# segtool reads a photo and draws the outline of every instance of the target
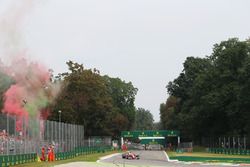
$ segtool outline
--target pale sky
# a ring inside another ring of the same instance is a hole
[[[96,68],[100,70],[102,74],[106,74],[112,77],[118,77],[128,82],[131,81],[139,90],[135,100],[136,107],[141,107],[150,110],[154,117],[155,121],[159,121],[159,104],[165,102],[168,96],[165,86],[171,81],[179,75],[183,68],[182,65],[187,56],[202,57],[211,54],[213,45],[221,41],[233,37],[239,37],[242,41],[250,36],[250,1],[246,0],[152,0],[40,0],[27,15],[27,17],[22,27],[21,32],[24,44],[32,58],[45,63],[48,67],[53,69],[57,73],[67,71],[66,61],[71,60],[81,63],[87,68]],[[0,15],[7,10],[13,10],[9,7],[10,2],[21,2],[25,0],[0,0]]]

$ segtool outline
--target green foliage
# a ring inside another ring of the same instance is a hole
[[[206,148],[204,147],[198,146],[194,146],[193,148],[193,152],[206,152]]]
[[[52,105],[53,112],[49,119],[58,120],[59,118],[58,111],[61,110],[62,121],[71,123],[80,124],[85,126],[85,136],[102,135],[106,135],[119,136],[121,131],[130,129],[135,117],[135,109],[134,102],[137,89],[133,87],[131,82],[127,83],[117,78],[111,78],[107,76],[101,76],[97,70],[84,69],[83,65],[70,61],[67,64],[69,68],[69,72],[61,74],[55,79],[63,81],[63,88],[61,93],[58,97],[53,107]]]
[[[162,122],[154,122],[153,125],[153,129],[151,130],[162,130],[163,129],[161,123]]]
[[[4,108],[3,107],[3,97],[4,93],[11,85],[14,81],[8,76],[3,73],[2,72],[0,68],[0,96],[1,94],[0,99],[0,109]]]
[[[153,121],[153,116],[150,112],[149,110],[146,110],[142,108],[138,108],[136,112],[135,119],[135,125],[134,129],[137,130],[152,130],[154,127],[154,123],[153,125],[154,119]]]
[[[115,120],[115,124],[117,121],[121,123],[123,122],[123,127],[118,128],[117,131],[119,128],[119,131],[124,130],[129,130],[133,125],[133,123],[135,119],[135,113],[136,109],[134,103],[135,99],[135,95],[137,94],[138,89],[133,86],[131,82],[126,83],[126,82],[118,78],[110,78],[107,74],[104,78],[106,82],[107,88],[108,86],[108,91],[111,96],[113,101],[114,112],[115,117],[117,117],[117,120]],[[114,124],[113,128],[118,125]]]
[[[190,139],[199,140],[203,137],[209,136],[230,135],[249,135],[250,131],[249,126],[250,112],[247,110],[250,106],[250,78],[250,41],[240,41],[235,38],[215,45],[211,56],[204,58],[200,58],[188,57],[184,63],[184,68],[181,74],[173,81],[167,85],[168,92],[170,95],[166,103],[161,105],[161,121],[164,128],[172,128],[181,130],[181,132],[185,137]]]

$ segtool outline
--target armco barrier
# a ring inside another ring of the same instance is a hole
[[[233,149],[232,147],[232,149],[226,148],[209,148],[208,151],[210,153],[221,154],[236,155],[250,155],[250,150],[237,149]]]
[[[31,162],[35,162],[37,158],[37,154],[24,154],[22,155],[8,155],[0,156],[0,167],[5,167],[12,166],[25,163]]]
[[[81,148],[77,148],[73,151],[69,152],[65,152],[57,153],[56,156],[56,160],[62,160],[69,159],[79,156],[83,155],[87,155],[97,153],[109,151],[113,150],[112,149],[112,147],[79,147]]]
[[[112,147],[79,147],[81,148],[76,148],[76,149],[70,152],[61,152],[56,154],[55,157],[58,162],[60,160],[71,159],[75,157],[83,155],[87,155],[95,153],[101,153],[112,150]],[[38,161],[37,160],[37,154],[33,153],[35,154],[28,154],[12,155],[8,155],[1,156],[0,154],[0,167],[5,167],[32,162]]]

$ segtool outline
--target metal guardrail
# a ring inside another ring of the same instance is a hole
[[[101,153],[101,152],[103,153],[107,151],[111,151],[112,149],[112,147],[79,147],[81,148],[76,148],[75,150],[70,152],[66,152],[56,153],[56,158],[55,156],[56,160],[61,160],[73,158],[79,156],[92,154],[97,153]]]
[[[96,153],[101,153],[112,150],[112,147],[108,147],[108,146],[106,147],[80,147],[75,149],[75,150],[68,152],[60,152],[55,154],[55,160],[57,161],[62,160],[75,158],[75,157],[84,155],[88,155]],[[0,155],[0,167],[7,167],[25,163],[36,162],[38,159],[38,155],[35,153],[31,154],[27,154],[11,155]]]
[[[210,153],[221,154],[236,155],[250,155],[250,150],[244,149],[237,149],[221,148],[209,148],[208,151]]]
[[[37,159],[37,154],[33,153],[34,154],[28,154],[12,155],[4,155],[0,156],[0,167],[4,167],[13,166],[18,164],[22,164],[31,162],[35,162]]]

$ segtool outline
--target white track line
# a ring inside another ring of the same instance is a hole
[[[99,163],[101,159],[102,160],[108,159],[121,154],[122,153],[113,153],[115,154],[108,155],[100,158],[97,162],[98,163]]]
[[[178,162],[178,160],[170,160],[166,152],[164,151],[163,151],[166,157],[168,162]]]

